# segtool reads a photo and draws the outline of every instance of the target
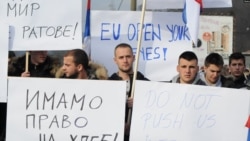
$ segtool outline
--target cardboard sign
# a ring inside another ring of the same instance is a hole
[[[140,51],[139,66],[138,70],[142,72],[145,76],[151,80],[162,81],[171,80],[173,76],[177,74],[176,69],[177,64],[179,55],[183,52],[187,50],[192,50],[192,43],[189,34],[188,29],[183,22],[181,13],[151,12],[146,12],[144,21],[142,37],[142,42]],[[114,50],[115,46],[121,43],[127,43],[131,45],[135,54],[137,47],[139,33],[141,12],[137,11],[115,11],[117,12],[109,11],[92,11],[91,16],[92,16],[91,21],[91,58],[107,67],[108,71],[110,75],[115,72],[117,72],[117,67],[113,60],[114,54]]]
[[[8,62],[8,47],[9,31],[9,25],[6,24],[0,21],[0,26],[1,36],[0,40],[1,46],[0,57],[1,55],[0,63],[2,68],[0,70],[0,92],[1,90],[0,97],[0,102],[6,102],[7,100],[7,78]]]
[[[130,141],[209,141],[246,141],[247,139],[248,128],[244,127],[248,118],[249,100],[249,91],[247,90],[231,89],[215,87],[190,85],[167,83],[154,82],[136,81],[136,87],[133,108]]]
[[[11,39],[10,50],[16,50],[20,51],[27,50],[62,50],[76,48],[81,48],[82,37],[81,10],[81,1],[55,0],[31,0],[2,0],[0,3],[0,18],[8,23],[12,26],[11,31]]]
[[[84,140],[88,141],[91,140],[115,140],[119,141],[123,140],[124,126],[126,91],[126,83],[122,81],[81,80],[55,79],[9,78],[9,82],[7,126],[7,134],[6,141],[12,141],[16,140],[25,141],[76,141]]]

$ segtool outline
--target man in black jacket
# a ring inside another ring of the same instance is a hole
[[[25,70],[26,62],[26,56],[18,57],[14,59],[13,58],[9,64],[8,73],[9,76],[34,77],[41,77],[54,78],[55,76],[55,74],[60,67],[60,63],[58,59],[50,57],[47,52],[48,51],[30,51],[28,66],[28,70],[29,71]]]
[[[133,54],[132,47],[128,44],[124,43],[120,43],[122,44],[118,44],[115,48],[114,55],[114,62],[117,64],[118,68],[118,72],[112,74],[109,78],[109,80],[126,80],[127,84],[127,97],[128,97],[126,105],[125,122],[126,122],[125,127],[125,134],[124,141],[129,141],[129,135],[130,127],[129,123],[130,123],[128,115],[129,109],[132,109],[133,103],[133,98],[129,96],[131,96],[131,90],[133,78],[134,71],[133,70],[133,63],[135,59],[135,57]],[[137,74],[137,80],[148,80],[142,73],[138,71]]]
[[[236,88],[248,88],[249,90],[249,86],[250,76],[248,76],[244,74],[245,66],[245,57],[242,53],[238,52],[234,52],[236,53],[232,53],[229,57],[229,70],[230,74],[234,77],[235,80],[234,81]]]

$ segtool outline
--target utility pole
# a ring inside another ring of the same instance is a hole
[[[131,8],[130,6],[131,10],[132,11],[136,11],[137,4],[137,0],[131,0]]]

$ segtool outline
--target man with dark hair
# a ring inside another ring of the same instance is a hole
[[[133,54],[133,53],[132,49],[130,45],[125,43],[121,43],[116,46],[114,52],[114,62],[117,64],[118,68],[118,72],[112,74],[109,78],[109,80],[126,80],[127,82],[127,95],[129,98],[127,99],[126,108],[126,113],[125,122],[127,123],[131,122],[126,120],[128,120],[128,113],[129,109],[132,109],[133,102],[133,98],[130,98],[131,94],[131,90],[134,71],[133,68],[133,63],[135,59],[135,57]],[[124,141],[128,141],[129,139],[130,124],[126,124],[125,129],[125,137]],[[148,80],[142,73],[138,71],[137,74],[137,80]]]
[[[28,71],[25,70],[26,61],[26,57],[25,55],[21,57],[14,58],[9,62],[8,75],[11,76],[32,77],[43,77],[54,78],[55,76],[55,74],[60,67],[60,63],[58,59],[57,58],[53,58],[49,56],[47,51],[30,51],[29,54]]]
[[[184,51],[179,57],[177,68],[177,70],[179,73],[178,75],[173,78],[170,82],[175,83],[189,84],[200,85],[205,85],[205,84],[199,77],[198,72],[199,68],[198,63],[198,59],[194,52],[188,51]]]
[[[65,53],[63,60],[63,65],[60,71],[57,73],[57,77],[69,78],[78,79],[107,79],[108,77],[107,71],[106,68],[100,65],[93,63],[89,62],[88,56],[87,55],[84,50],[78,49],[74,49]]]
[[[217,53],[211,53],[205,58],[204,67],[204,71],[200,72],[200,76],[201,80],[203,80],[206,84],[206,85],[210,86],[223,87],[234,88],[234,84],[233,79],[227,78],[222,75],[222,70],[224,63],[223,59],[221,55]]]
[[[232,53],[229,57],[229,70],[230,74],[234,77],[235,81],[234,79],[235,87],[238,88],[243,88],[248,87],[248,88],[250,87],[246,84],[250,84],[249,83],[250,76],[244,75],[245,65],[245,57],[242,53],[238,52],[234,52],[236,53]]]

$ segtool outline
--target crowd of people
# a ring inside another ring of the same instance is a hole
[[[135,59],[131,46],[126,43],[121,43],[116,46],[114,52],[114,60],[118,70],[109,77],[106,67],[90,61],[84,50],[80,49],[74,49],[66,52],[63,57],[63,61],[57,58],[50,57],[47,51],[29,51],[28,62],[26,56],[17,57],[12,52],[9,56],[8,76],[33,77],[61,78],[80,79],[114,80],[123,80],[127,82],[127,97],[125,119],[125,124],[124,141],[129,141],[130,123],[129,111],[132,110],[133,104],[133,99],[131,96],[131,89],[133,82],[133,76],[135,73],[133,67],[133,63]],[[217,53],[210,53],[205,59],[204,66],[200,67],[198,65],[198,59],[195,53],[191,51],[185,51],[179,56],[178,61],[177,68],[178,75],[174,76],[172,80],[166,82],[169,83],[174,83],[189,84],[209,86],[243,89],[250,89],[250,79],[249,70],[247,73],[245,56],[238,52],[232,53],[229,58],[228,66],[225,68],[224,62],[222,56]],[[5,141],[6,117],[6,103],[1,103],[1,112],[0,123],[1,121],[0,141]],[[136,74],[136,79],[140,80],[151,81],[144,76],[141,72],[137,71]],[[28,71],[26,68],[27,63],[28,63]],[[224,72],[226,68],[228,71]]]

